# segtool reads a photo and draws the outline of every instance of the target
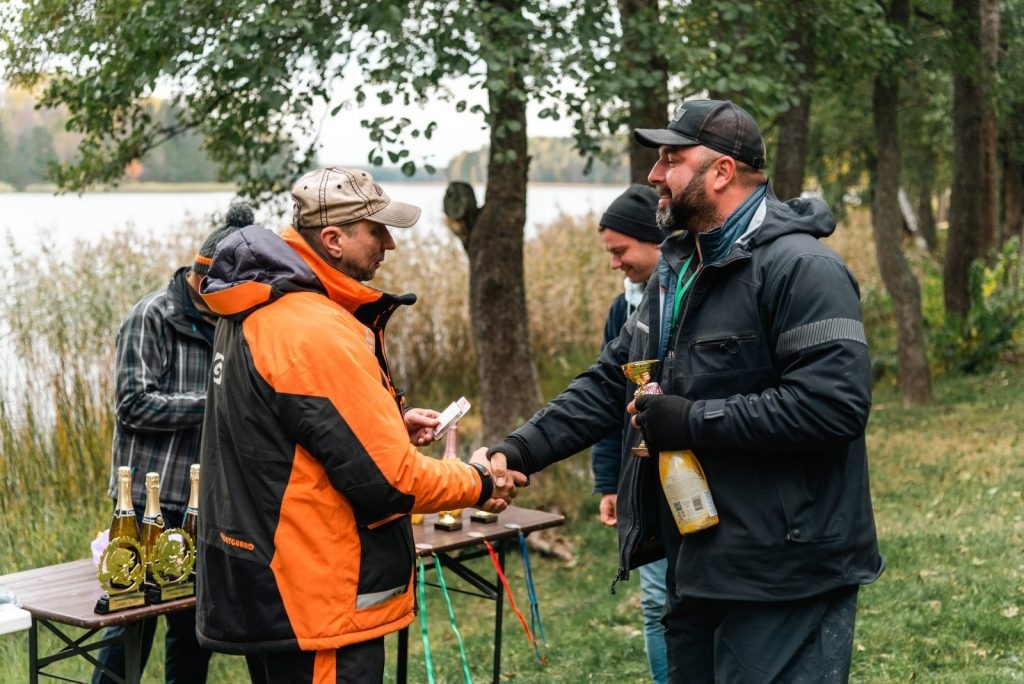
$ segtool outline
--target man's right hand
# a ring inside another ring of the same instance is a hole
[[[600,519],[602,523],[608,526],[615,526],[617,523],[617,493],[602,494],[599,506]]]
[[[516,495],[517,486],[525,486],[529,483],[527,476],[517,471],[508,471],[505,455],[497,452],[488,460],[486,447],[482,447],[473,452],[470,462],[482,464],[490,472],[493,485],[492,497],[481,506],[482,509],[493,513],[500,513],[509,506]]]

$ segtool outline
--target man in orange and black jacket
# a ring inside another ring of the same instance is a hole
[[[400,305],[415,303],[415,295],[394,296],[366,286],[395,243],[387,226],[410,227],[419,219],[420,209],[390,199],[365,171],[332,167],[319,169],[299,179],[293,189],[293,223],[279,235],[253,225],[220,242],[202,291],[207,304],[219,315],[203,436],[198,571],[198,633],[201,644],[216,651],[245,654],[253,682],[298,681],[381,682],[384,668],[384,635],[407,626],[413,619],[414,546],[409,514],[473,506],[501,512],[514,494],[515,477],[492,483],[483,448],[467,463],[434,459],[417,451],[438,423],[436,411],[404,408],[390,376],[383,334],[386,322]]]

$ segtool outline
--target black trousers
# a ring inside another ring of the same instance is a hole
[[[303,651],[246,655],[246,661],[252,684],[381,684],[384,674],[385,647],[384,637],[333,650],[323,651]]]
[[[758,684],[763,683],[806,684],[841,684],[848,681],[851,661],[858,586],[853,586],[803,600],[780,602],[725,601],[674,597],[671,591],[664,621],[669,663],[669,681],[673,684]]]

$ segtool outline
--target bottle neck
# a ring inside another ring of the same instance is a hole
[[[144,516],[148,518],[155,518],[161,514],[159,499],[159,487],[147,487],[147,497],[144,512]]]
[[[131,497],[131,483],[130,479],[120,478],[118,486],[118,495],[116,507],[119,512],[130,512],[134,515],[134,508]]]
[[[199,499],[199,483],[198,478],[190,480],[190,493],[187,505],[188,508],[198,509]]]
[[[457,443],[457,425],[453,424],[447,431],[444,454],[444,458],[458,459],[459,455]]]

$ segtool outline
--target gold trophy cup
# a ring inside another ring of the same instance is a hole
[[[627,379],[636,384],[637,388],[634,394],[634,398],[647,394],[663,394],[660,385],[652,380],[658,369],[659,361],[655,360],[644,360],[632,362],[622,365],[622,369]],[[649,451],[642,437],[639,444],[631,449],[632,455],[636,457],[649,457]]]

